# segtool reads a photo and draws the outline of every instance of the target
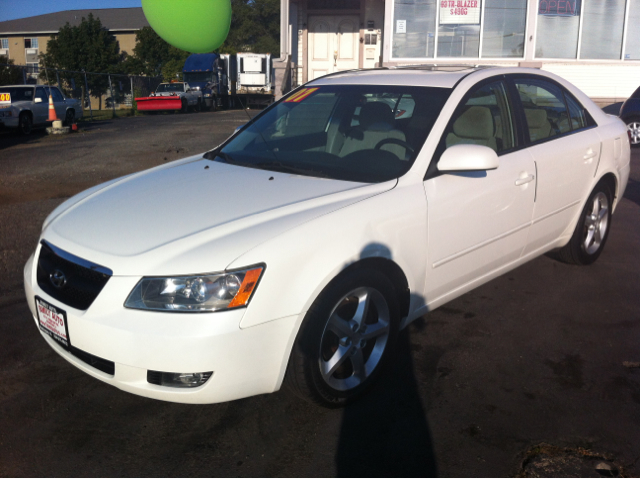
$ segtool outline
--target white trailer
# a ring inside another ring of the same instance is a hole
[[[265,106],[271,104],[274,100],[274,91],[273,70],[271,54],[242,53],[238,53],[236,60],[237,72],[235,93],[243,105],[247,107],[251,105],[256,105]]]

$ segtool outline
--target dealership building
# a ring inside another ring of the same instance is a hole
[[[627,98],[640,84],[640,0],[282,0],[281,67],[288,66],[294,86],[329,73],[356,68],[425,64],[525,66],[551,71],[569,80],[594,99],[603,103],[612,103]]]

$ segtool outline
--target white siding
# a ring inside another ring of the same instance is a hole
[[[618,101],[628,98],[640,84],[640,65],[626,65],[604,64],[580,64],[544,63],[541,69],[557,74],[572,83],[591,98],[606,98]]]

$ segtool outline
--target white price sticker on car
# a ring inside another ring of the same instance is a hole
[[[65,348],[69,348],[70,343],[68,333],[68,328],[65,311],[62,310],[54,306],[38,297],[35,298],[38,320],[41,331],[47,334]]]

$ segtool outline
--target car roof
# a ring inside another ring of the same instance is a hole
[[[311,81],[306,85],[315,86],[337,84],[362,84],[428,86],[433,87],[452,88],[461,80],[472,73],[490,68],[500,70],[500,67],[457,65],[416,65],[385,68],[354,70],[332,73]]]

